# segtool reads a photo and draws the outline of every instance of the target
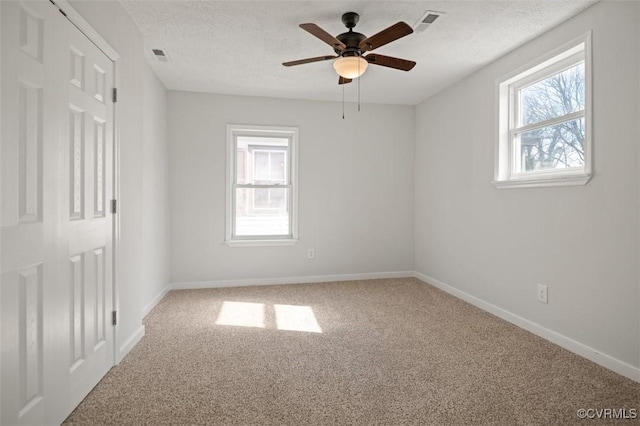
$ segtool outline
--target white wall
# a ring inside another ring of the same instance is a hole
[[[403,271],[413,270],[413,198],[414,108],[410,106],[363,105],[361,113],[356,112],[353,104],[347,104],[347,117],[342,120],[340,103],[229,96],[169,91],[171,233],[171,276],[174,283],[229,280],[237,280]],[[291,247],[229,247],[224,243],[225,225],[226,127],[227,123],[240,124],[298,126],[299,133],[299,243]],[[315,248],[315,260],[307,260],[307,248]]]
[[[415,264],[418,272],[613,358],[618,367],[628,365],[632,371],[640,366],[639,223],[639,87],[640,63],[638,2],[603,2],[500,59],[475,74],[418,105],[416,111]],[[530,189],[496,189],[493,185],[497,79],[591,29],[593,34],[594,114],[594,140],[595,176],[586,186]],[[549,285],[549,305],[536,302],[536,282]]]
[[[149,201],[145,199],[145,177],[164,176],[166,155],[160,152],[166,148],[161,136],[165,122],[162,89],[157,82],[151,83],[152,74],[144,59],[142,35],[118,1],[83,1],[73,0],[69,2],[119,54],[119,97],[117,106],[120,152],[120,189],[119,202],[120,238],[117,277],[118,284],[119,318],[116,339],[117,354],[120,359],[144,333],[142,322],[142,308],[156,289],[165,284],[156,282],[166,270],[156,271],[162,247],[151,254],[145,253],[155,241],[144,240],[155,229],[167,231],[162,218],[152,210]],[[147,133],[156,126],[158,130],[152,134]],[[151,224],[144,225],[147,220],[151,220]],[[161,194],[163,190],[157,190],[156,194]],[[151,182],[147,182],[147,191]],[[165,202],[159,198],[158,203]]]
[[[141,284],[142,288],[141,297],[143,314],[145,315],[163,295],[170,279],[169,234],[169,187],[168,162],[167,97],[167,92],[162,84],[150,67],[145,67],[143,93],[144,102],[143,119],[143,150],[144,154],[143,175],[143,198],[142,259],[143,267]]]

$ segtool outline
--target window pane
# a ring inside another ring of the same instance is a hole
[[[253,151],[254,159],[254,181],[264,181],[269,180],[269,153],[264,151]]]
[[[584,117],[520,134],[516,139],[520,149],[520,170],[524,172],[537,170],[552,169],[560,169],[584,166],[584,154],[585,126]]]
[[[261,183],[259,184],[283,183],[286,175],[285,168],[287,151],[289,147],[289,139],[281,137],[269,137],[237,136],[235,141],[236,145],[236,183],[241,184]],[[274,160],[274,153],[278,159]]]
[[[275,181],[284,182],[285,176],[285,156],[286,152],[280,151],[272,151],[270,159],[270,178]]]
[[[276,189],[270,188],[268,189],[262,188],[253,189],[253,205],[254,209],[271,209],[282,210],[286,209],[286,198],[285,189]]]
[[[540,81],[520,89],[520,109],[521,113],[520,126],[525,126],[580,111],[585,109],[585,70],[584,61],[574,66]]]
[[[289,188],[236,188],[236,210],[235,235],[240,236],[263,236],[267,235],[282,236],[289,235],[289,215],[288,206]]]
[[[252,150],[254,165],[253,184],[270,184],[285,183],[286,169],[286,157],[287,151],[279,148],[269,149],[265,148],[260,150]]]

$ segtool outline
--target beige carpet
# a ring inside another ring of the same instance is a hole
[[[415,279],[389,279],[300,285],[171,291],[145,319],[146,335],[118,366],[114,367],[64,423],[71,425],[207,424],[218,425],[548,425],[638,424],[639,420],[579,420],[577,409],[636,409],[640,416],[640,385],[603,368]],[[284,330],[289,327],[312,330],[319,325],[321,332]]]

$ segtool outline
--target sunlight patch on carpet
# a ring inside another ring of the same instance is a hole
[[[294,331],[318,333],[322,333],[322,330],[317,320],[313,310],[310,306],[302,305],[269,304],[250,302],[224,301],[217,318],[215,324],[221,326],[235,326],[268,329],[274,328],[274,312],[275,314],[275,328],[284,331]]]
[[[322,331],[311,307],[309,306],[283,305],[275,304],[274,307],[275,311],[277,328],[280,330],[300,331],[307,332],[322,333]]]
[[[265,305],[261,303],[240,302],[224,301],[216,321],[216,325],[225,325],[249,327],[265,328]]]

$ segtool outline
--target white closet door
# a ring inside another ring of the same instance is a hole
[[[112,197],[113,109],[110,95],[114,65],[94,46],[48,1],[1,1],[1,117],[0,184],[1,206],[0,254],[1,384],[0,424],[59,424],[113,364],[113,332],[109,320],[112,303],[112,218],[106,206]]]
[[[65,166],[64,203],[67,207],[63,228],[68,239],[66,252],[69,275],[67,292],[70,296],[69,313],[69,369],[71,388],[70,404],[74,408],[104,375],[113,364],[113,336],[110,318],[112,307],[112,216],[109,210],[109,202],[112,198],[113,118],[112,90],[113,86],[113,63],[88,39],[75,26],[67,25],[61,33],[66,52],[63,58],[67,72],[64,84],[66,115],[63,121],[68,125],[63,131]]]

